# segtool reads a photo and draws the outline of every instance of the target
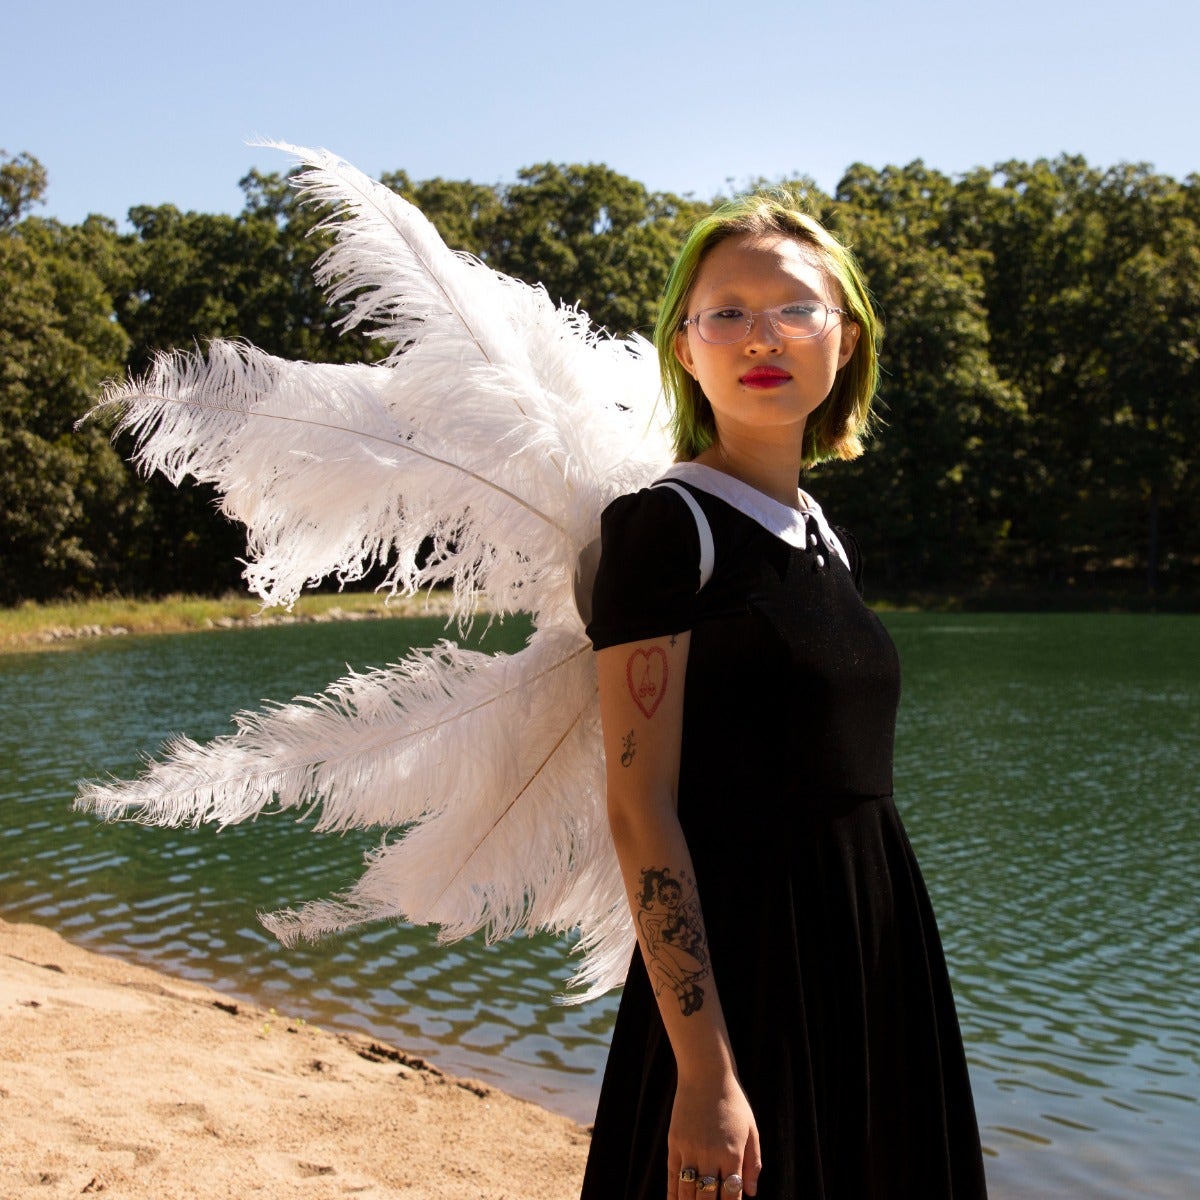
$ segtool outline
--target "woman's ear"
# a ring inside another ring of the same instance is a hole
[[[689,374],[695,375],[693,359],[688,338],[685,330],[681,330],[676,333],[674,340],[674,352],[677,359]]]
[[[859,325],[852,321],[843,321],[841,325],[841,339],[838,360],[838,371],[850,361],[857,346],[861,330]]]

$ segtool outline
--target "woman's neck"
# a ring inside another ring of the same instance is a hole
[[[790,508],[799,509],[798,483],[802,465],[802,455],[798,447],[786,452],[776,445],[765,446],[760,443],[742,444],[725,439],[717,441],[695,458],[696,462],[729,475]]]

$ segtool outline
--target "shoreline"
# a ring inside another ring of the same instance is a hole
[[[292,610],[266,609],[252,597],[240,594],[216,598],[179,596],[155,600],[110,600],[40,605],[30,602],[0,611],[0,655],[70,650],[98,638],[168,634],[362,620],[432,617],[450,620],[453,601],[448,591],[436,590],[410,595],[386,595],[378,593],[309,593],[298,598]],[[967,597],[904,594],[868,597],[869,606],[878,613],[935,612],[964,615],[1041,613],[1063,615],[1093,613],[1188,616],[1197,614],[1194,603],[1177,603],[1166,597],[1157,604],[1131,604],[1128,597],[1092,597],[1091,603],[1059,595],[1019,596]]]
[[[397,1198],[439,1200],[445,1196],[563,1200],[577,1196],[590,1136],[586,1127],[476,1080],[448,1075],[426,1061],[364,1034],[331,1032],[228,997],[210,988],[75,946],[47,927],[0,920],[0,1190],[5,1196],[58,1198],[108,1190],[130,1200],[200,1200],[220,1196]]]
[[[373,593],[335,593],[300,596],[291,610],[265,609],[256,599],[242,594],[215,598],[179,596],[150,601],[116,599],[70,604],[37,606],[32,603],[0,611],[0,655],[71,649],[98,638],[203,632],[218,630],[419,617],[451,618],[452,598],[448,591],[429,591],[410,596]]]

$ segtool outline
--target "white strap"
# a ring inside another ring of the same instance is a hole
[[[660,480],[654,486],[667,487],[678,493],[685,501],[690,509],[696,524],[700,544],[699,581],[698,591],[702,590],[712,576],[715,564],[715,546],[709,522],[698,502],[688,489],[670,480]]]
[[[672,465],[657,482],[664,483],[679,480],[721,500],[756,522],[772,534],[792,546],[801,549],[811,548],[808,520],[814,521],[827,549],[849,567],[849,558],[839,539],[834,534],[817,502],[806,493],[798,489],[799,509],[785,505],[731,476],[696,462],[685,462]]]

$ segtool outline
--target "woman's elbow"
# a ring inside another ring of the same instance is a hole
[[[623,789],[615,792],[610,788],[607,799],[607,812],[609,827],[617,850],[642,844],[662,831],[664,826],[677,823],[674,794],[631,794]]]

